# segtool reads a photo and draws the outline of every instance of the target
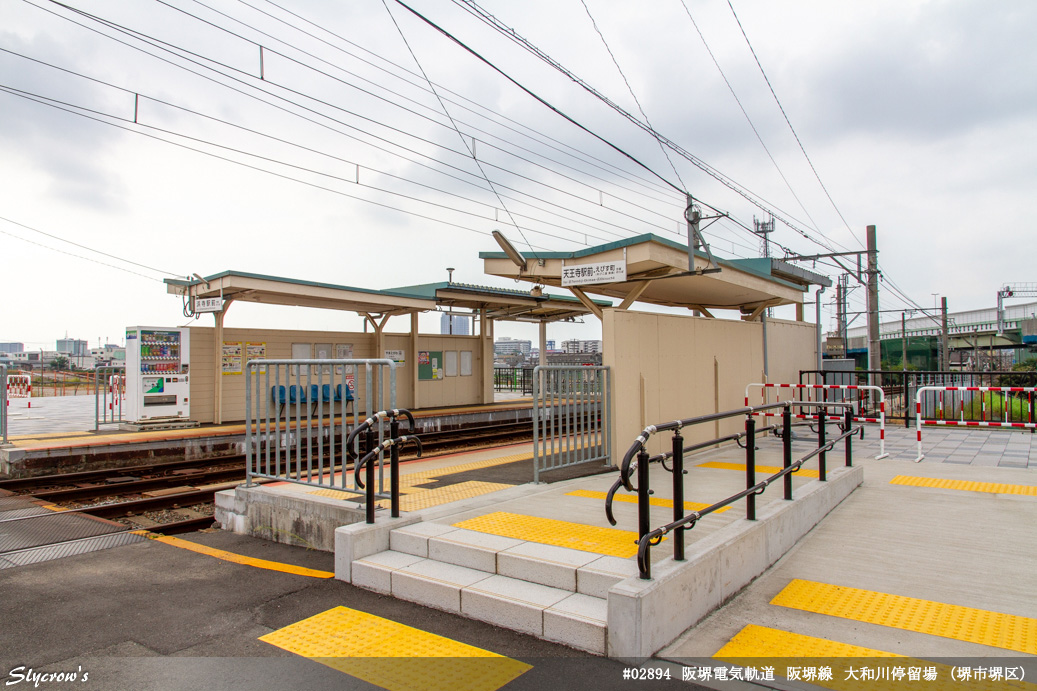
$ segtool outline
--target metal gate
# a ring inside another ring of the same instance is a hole
[[[534,424],[533,435],[534,457],[534,482],[540,483],[540,473],[579,464],[598,461],[608,465],[611,461],[611,385],[610,368],[606,366],[538,366],[533,369]]]
[[[396,363],[386,359],[302,359],[298,360],[253,360],[247,364],[245,387],[247,484],[251,485],[253,478],[266,478],[336,489],[362,495],[354,479],[351,487],[344,470],[347,459],[346,445],[351,430],[362,422],[363,410],[369,418],[377,411],[394,408],[396,404]],[[373,422],[377,443],[382,443],[388,425],[379,418]],[[377,460],[379,497],[384,483],[383,455],[379,452]],[[355,458],[358,449],[352,448],[352,454]]]
[[[116,424],[123,422],[122,405],[125,397],[126,379],[125,367],[119,366],[96,367],[94,375],[95,419],[95,431],[99,430],[101,424]]]

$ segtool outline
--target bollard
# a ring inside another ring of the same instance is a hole
[[[751,413],[747,415],[745,426],[746,438],[746,489],[752,488],[755,484],[755,419]],[[746,516],[747,520],[756,520],[755,494],[750,494],[746,496]]]
[[[792,463],[792,446],[791,442],[792,430],[792,421],[791,406],[786,405],[783,410],[782,416],[783,442],[783,467],[786,469],[790,468]],[[792,500],[792,473],[787,473],[784,477],[784,500]]]
[[[649,456],[643,445],[638,455],[638,466],[637,470],[638,484],[637,490],[638,494],[638,540],[642,539],[650,530],[650,503],[649,480]],[[644,570],[640,575],[640,579],[651,580],[651,567],[649,558]]]
[[[675,431],[672,441],[673,462],[672,467],[673,497],[673,518],[675,522],[684,517],[684,496],[683,479],[684,471],[683,448],[683,439],[679,428]],[[678,527],[674,532],[674,561],[685,561],[684,527]]]

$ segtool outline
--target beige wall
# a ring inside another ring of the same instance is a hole
[[[615,458],[619,460],[645,426],[743,407],[745,385],[764,381],[762,323],[611,310],[605,310],[603,322],[603,362],[612,368],[613,386],[613,434]],[[816,332],[813,324],[775,320],[768,320],[768,360],[771,382],[798,382],[798,370],[813,368],[816,361]],[[712,423],[685,430],[686,443],[706,440],[744,428],[744,419],[733,418],[720,423]],[[656,454],[669,446],[670,433],[655,435],[649,451]]]
[[[457,351],[460,370],[461,351],[472,351],[472,375],[449,377],[439,380],[418,382],[420,408],[481,403],[483,394],[482,351],[479,337],[456,336],[418,335],[418,350],[441,351]],[[353,359],[381,358],[385,353],[375,353],[375,338],[373,333],[364,333],[225,328],[224,342],[265,342],[267,359],[291,359],[292,343],[331,344],[333,356],[336,344],[353,344]],[[214,328],[193,326],[190,330],[191,418],[204,423],[213,421],[214,411],[215,366]],[[383,349],[404,350],[406,361],[397,368],[397,407],[413,408],[417,361],[409,334],[387,334],[383,334]],[[223,383],[222,409],[224,422],[244,421],[245,416],[245,375],[220,375]],[[366,404],[361,401],[359,412],[366,412]],[[365,377],[362,369],[356,376]],[[492,369],[488,375],[492,385]]]

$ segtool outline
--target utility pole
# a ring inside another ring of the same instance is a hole
[[[902,371],[906,372],[907,366],[907,344],[906,321],[906,313],[902,312]]]
[[[941,338],[941,367],[943,371],[949,371],[950,367],[949,356],[949,344],[948,321],[947,298],[942,296],[941,301],[941,319],[942,323]]]
[[[868,285],[867,302],[868,322],[867,326],[868,334],[868,369],[876,371],[881,369],[878,281],[879,275],[877,259],[878,251],[876,247],[876,226],[870,224],[867,228],[867,248],[868,258],[867,263]],[[875,375],[869,375],[869,381],[870,385],[877,385]]]

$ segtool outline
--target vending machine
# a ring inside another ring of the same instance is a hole
[[[189,329],[153,327],[127,327],[126,334],[126,391],[123,412],[124,418],[132,422],[174,418],[185,419],[190,418],[189,397]]]

